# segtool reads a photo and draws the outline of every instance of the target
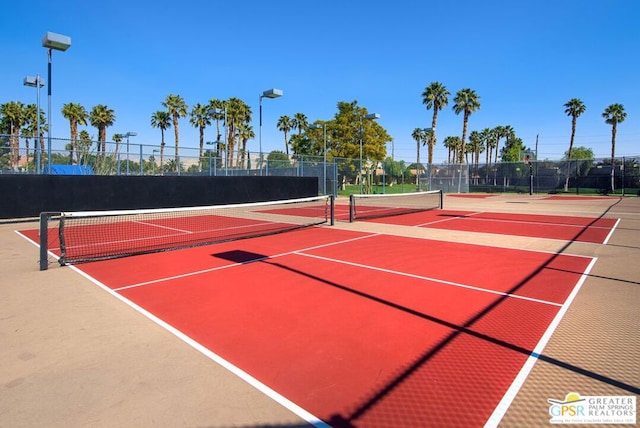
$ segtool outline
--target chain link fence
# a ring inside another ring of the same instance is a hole
[[[222,145],[207,145],[201,149],[181,146],[178,157],[173,146],[158,146],[135,144],[128,141],[99,143],[92,141],[79,141],[73,145],[70,140],[52,139],[51,150],[47,140],[0,135],[0,174],[77,174],[114,175],[199,175],[222,176],[259,175],[286,176],[318,176],[319,193],[337,196],[340,192],[373,193],[397,191],[439,190],[448,193],[486,192],[543,193],[638,194],[640,186],[640,156],[616,158],[612,166],[611,159],[599,159],[563,161],[501,162],[490,164],[442,164],[426,165],[388,159],[384,160],[353,159],[300,155],[288,156],[277,152],[261,155],[240,149],[228,154]]]

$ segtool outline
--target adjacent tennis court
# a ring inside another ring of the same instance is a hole
[[[242,214],[215,215],[220,243],[166,252],[161,245],[148,254],[77,264],[83,274],[217,362],[224,365],[310,423],[337,426],[475,426],[498,422],[519,388],[520,381],[543,348],[597,259],[591,257],[416,238],[309,224],[301,229],[298,219],[307,219],[307,207],[285,206],[252,207]],[[148,242],[127,227],[152,233],[154,242],[172,235],[201,235],[202,216],[195,222],[180,216],[167,220],[133,217],[128,214],[90,225],[75,225],[82,232],[114,230],[113,236],[91,245],[75,245],[65,242],[50,242],[52,253],[71,255],[70,248],[113,248],[116,243],[129,253],[132,243]],[[287,233],[228,241],[228,231],[262,224],[272,215]],[[429,215],[465,221],[482,214],[448,214],[438,210],[385,217],[385,221]],[[539,217],[535,221],[553,236],[564,219]],[[523,220],[490,212],[484,219],[502,225]],[[585,219],[577,226],[572,218],[568,227],[586,230],[599,222]],[[65,224],[67,238],[77,236],[71,223]],[[574,239],[581,235],[574,229],[572,237],[558,237],[553,239]],[[22,232],[37,241],[36,231]],[[326,200],[318,205],[326,213]],[[464,413],[455,403],[465,403]],[[141,253],[150,251],[144,244]]]
[[[594,243],[605,244],[618,222],[618,219],[577,216],[544,215],[477,211],[447,210],[442,208],[439,192],[423,192],[411,194],[383,195],[355,195],[350,199],[350,221],[365,221],[458,231],[498,234]],[[340,219],[346,219],[346,207],[335,208],[340,214]],[[424,207],[432,207],[432,210],[425,210]]]

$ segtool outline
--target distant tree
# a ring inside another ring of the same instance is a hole
[[[37,106],[34,104],[29,104],[24,107],[23,114],[23,126],[21,130],[21,137],[25,140],[26,154],[26,163],[28,168],[29,161],[30,139],[34,137],[34,149],[37,144]],[[34,158],[35,160],[35,153]]]
[[[220,131],[220,121],[224,121],[225,115],[225,102],[221,100],[217,99],[211,99],[208,104],[209,109],[211,118],[216,121],[216,141],[220,142],[222,138]],[[219,156],[219,153],[216,154]]]
[[[495,146],[495,136],[493,128],[484,128],[481,132],[481,138],[485,147],[485,152],[486,156],[485,159],[486,167],[489,168],[491,160],[492,151]]]
[[[504,147],[501,151],[501,158],[503,162],[521,162],[524,158],[531,150],[525,146],[522,139],[512,134],[507,140]]]
[[[78,164],[85,165],[89,163],[90,153],[92,143],[90,133],[86,130],[81,130],[79,133],[78,142],[76,151]]]
[[[285,142],[286,154],[289,155],[289,146],[288,135],[289,131],[293,129],[296,124],[295,120],[286,115],[282,115],[278,120],[277,125],[279,131],[283,132]]]
[[[87,120],[89,116],[84,106],[78,103],[68,103],[63,105],[61,112],[64,117],[69,120],[70,128],[70,135],[72,150],[70,154],[71,163],[74,163],[73,150],[77,152],[78,136],[78,125],[87,125]]]
[[[448,150],[448,163],[450,164],[456,161],[458,151],[461,144],[460,137],[456,136],[448,136],[444,139],[443,144]]]
[[[300,135],[304,129],[308,128],[308,120],[306,115],[302,113],[296,113],[293,118],[293,129],[297,129],[298,131],[298,135]]]
[[[188,107],[183,98],[179,95],[169,94],[162,103],[171,117],[172,117],[174,130],[175,142],[175,157],[176,161],[173,165],[177,173],[179,165],[178,160],[179,158],[179,118],[186,117]]]
[[[433,152],[436,142],[436,129],[438,116],[438,112],[443,108],[447,106],[450,93],[442,83],[438,82],[433,82],[428,86],[427,86],[422,94],[423,102],[428,110],[433,109],[433,113],[431,125],[431,133],[427,143],[428,147],[428,163],[430,166],[433,162]]]
[[[475,91],[469,88],[465,88],[458,91],[455,96],[453,109],[456,114],[463,113],[463,128],[461,140],[461,149],[459,153],[459,163],[463,163],[465,158],[465,149],[469,115],[478,110],[480,107],[479,97]]]
[[[564,154],[563,157],[564,160],[568,160],[571,155],[571,158],[579,160],[590,159],[594,159],[594,154],[593,149],[581,146],[573,148],[570,156],[568,149]]]
[[[602,116],[607,124],[612,125],[611,159],[611,192],[615,191],[614,175],[615,163],[615,142],[618,123],[622,123],[626,119],[627,115],[622,104],[615,103],[617,104],[612,104],[607,107],[602,114]]]
[[[577,175],[582,176],[586,175],[590,169],[593,164],[594,154],[592,149],[580,146],[572,148],[571,158],[575,161],[577,161],[577,165],[575,169],[577,171]],[[569,153],[567,149],[563,156],[563,160],[569,160]]]
[[[105,105],[100,104],[93,107],[89,115],[89,120],[92,126],[98,128],[98,146],[104,158],[106,152],[106,128],[111,126],[114,124],[116,117],[114,111]]]
[[[236,139],[238,136],[238,127],[243,123],[250,124],[252,112],[250,106],[240,99],[232,97],[225,102],[227,114],[227,131],[228,133],[226,150],[228,155],[227,164],[230,168],[233,164],[234,154],[236,143]]]
[[[572,150],[574,142],[577,119],[580,115],[584,113],[586,109],[586,107],[580,99],[574,98],[564,104],[565,109],[565,113],[572,118],[571,134],[569,148],[567,152],[567,171],[564,189],[565,192],[568,191],[568,185],[570,174],[571,163],[572,155]]]
[[[506,127],[499,125],[493,128],[493,134],[495,139],[495,143],[493,145],[495,150],[495,154],[494,163],[498,163],[498,157],[499,151],[500,139],[506,136],[505,133],[505,128]]]
[[[20,129],[24,122],[25,108],[23,103],[16,101],[10,101],[0,106],[0,113],[7,122],[9,130],[9,167],[14,168],[18,167],[19,157],[19,139]]]
[[[474,163],[477,169],[479,163],[479,159],[480,153],[484,152],[485,148],[484,144],[485,138],[481,132],[477,131],[472,131],[469,137],[470,145],[469,147],[472,154],[472,163]]]
[[[288,155],[281,151],[273,151],[268,154],[267,159],[270,168],[278,168],[289,167],[291,166],[291,162]]]
[[[317,140],[313,140],[310,133],[306,132],[302,134],[296,134],[291,136],[290,143],[292,149],[292,153],[298,157],[318,155],[319,154],[318,147],[320,147],[316,144]]]
[[[161,131],[160,157],[160,164],[162,168],[164,155],[165,141],[164,134],[166,130],[171,127],[171,116],[168,112],[164,111],[157,111],[152,114],[151,121],[151,126],[155,128],[159,128]]]
[[[416,161],[417,167],[421,170],[423,169],[420,162],[420,146],[425,144],[427,137],[425,130],[420,128],[414,128],[413,132],[412,132],[411,136],[416,143]],[[418,170],[415,171],[418,173]]]
[[[119,145],[123,140],[125,135],[117,133],[112,136],[112,141],[116,143],[115,148],[114,154],[117,158],[118,157],[119,149]]]
[[[238,166],[244,165],[247,158],[247,142],[251,139],[255,139],[255,133],[252,126],[245,122],[242,122],[238,127],[238,136],[240,144],[237,162]],[[248,165],[244,167],[248,169]]]
[[[204,134],[205,128],[211,124],[211,118],[209,106],[196,103],[192,108],[190,115],[190,124],[194,127],[198,129],[199,133],[199,158],[201,163],[203,158],[204,144]]]

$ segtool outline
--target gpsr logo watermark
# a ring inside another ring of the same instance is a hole
[[[564,400],[554,399],[550,398],[546,400],[550,403],[549,414],[551,417],[550,422],[556,424],[636,424],[636,396],[580,396],[578,393],[572,392],[567,394]]]

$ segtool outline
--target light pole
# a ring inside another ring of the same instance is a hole
[[[50,32],[46,32],[42,40],[42,46],[48,49],[48,114],[47,121],[48,125],[47,140],[47,146],[48,160],[47,173],[51,174],[51,138],[52,134],[51,111],[52,81],[52,50],[65,51],[71,46],[71,41],[70,37]]]
[[[126,147],[127,149],[127,162],[126,171],[128,177],[130,171],[129,166],[130,161],[129,160],[129,137],[137,136],[137,133],[135,132],[128,132],[122,136],[127,138],[127,143]]]
[[[363,127],[362,116],[360,116],[360,149],[359,164],[360,172],[359,170],[360,184],[360,194],[364,193],[363,192],[362,167],[363,169]],[[376,113],[372,113],[364,116],[364,119],[369,120],[376,120],[380,118],[380,115]]]
[[[279,89],[274,88],[263,91],[259,98],[259,152],[260,160],[259,165],[260,171],[260,175],[262,175],[262,140],[261,136],[262,124],[262,99],[265,98],[271,98],[269,99],[277,98],[283,95],[283,91]]]
[[[35,147],[36,169],[36,174],[41,174],[41,163],[40,140],[41,137],[40,132],[40,88],[44,86],[44,82],[38,73],[35,78],[30,76],[25,77],[23,82],[24,86],[32,87],[36,87],[37,91],[37,102],[36,125],[36,140]]]

